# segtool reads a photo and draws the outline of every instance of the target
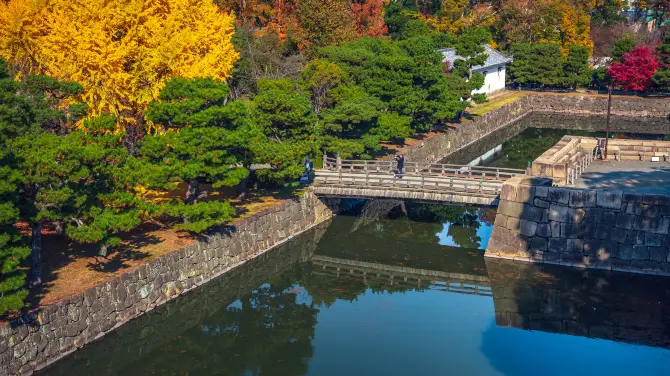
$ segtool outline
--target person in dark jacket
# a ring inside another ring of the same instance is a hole
[[[403,175],[404,163],[405,160],[404,155],[400,154],[398,156],[397,154],[395,158],[397,162],[397,165],[398,173],[401,177]]]

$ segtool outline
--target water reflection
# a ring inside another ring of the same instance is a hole
[[[611,340],[651,346],[670,347],[670,278],[590,270],[568,269],[554,266],[507,262],[487,259],[486,264],[493,291],[496,322],[499,326],[566,334]]]
[[[553,146],[565,135],[573,135],[595,137],[605,137],[605,132],[601,131],[604,126],[605,117],[578,117],[579,122],[575,122],[575,117],[557,116],[548,117],[542,114],[531,114],[512,124],[494,132],[480,139],[476,142],[450,155],[442,161],[446,163],[461,164],[470,164],[489,151],[496,150],[492,157],[478,164],[497,167],[524,169],[528,167],[528,163],[534,160],[547,150]],[[618,119],[623,125],[617,128],[613,124],[610,136],[616,138],[626,138],[650,140],[664,139],[665,135],[659,134],[619,132],[624,126],[628,129],[653,130],[646,123],[637,121],[633,119]]]
[[[444,375],[489,375],[638,374],[668,374],[670,367],[670,279],[630,274],[616,274],[486,260],[479,249],[486,241],[485,231],[492,217],[480,209],[463,207],[447,209],[426,204],[358,201],[341,204],[349,215],[338,216],[327,226],[308,233],[188,295],[175,300],[58,363],[42,374],[55,375],[189,375]],[[444,246],[445,236],[453,240]]]

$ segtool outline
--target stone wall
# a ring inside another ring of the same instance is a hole
[[[539,94],[537,95],[530,95],[532,110],[536,112],[562,113],[584,115],[606,115],[607,111],[607,96],[597,95],[565,95]],[[627,96],[612,96],[611,114],[614,116],[635,117],[655,117],[666,118],[670,112],[670,99],[656,99]]]
[[[179,296],[284,242],[294,236],[330,218],[333,214],[313,193],[307,192],[299,198],[288,200],[277,206],[251,216],[220,232],[208,235],[208,239],[162,256],[103,284],[89,289],[82,294],[35,311],[0,328],[0,375],[28,375],[79,348],[103,336],[129,321]]]
[[[628,192],[550,187],[551,179],[515,177],[507,181],[503,186],[493,231],[486,250],[485,256],[532,262],[663,275],[670,275],[669,249],[670,245],[670,197],[664,196],[639,194]]]
[[[495,318],[497,326],[604,339],[641,345],[670,348],[670,300],[662,299],[670,289],[670,278],[647,275],[634,275],[596,270],[563,268],[550,265],[523,263],[487,258],[486,265],[491,286],[495,311]]]
[[[566,135],[556,144],[545,152],[532,162],[531,171],[532,176],[552,178],[554,184],[559,185],[573,184],[577,174],[581,174],[584,170],[593,160],[595,155],[594,150],[597,144],[597,140],[592,137],[588,137],[570,136]]]
[[[98,364],[96,376],[108,375],[112,376],[121,374],[121,370],[127,370],[148,354],[170,347],[174,342],[179,342],[184,333],[208,320],[227,308],[233,302],[244,297],[261,285],[293,269],[298,265],[311,259],[320,240],[326,231],[328,224],[323,223],[290,239],[286,242],[203,285],[185,295],[170,301],[151,312],[131,321],[119,328],[104,339],[91,344],[83,351],[77,351],[45,370],[47,374],[54,376],[78,374],[72,370],[85,368],[83,364]]]
[[[458,152],[496,132],[501,130],[523,118],[528,118],[527,126],[542,128],[551,128],[562,127],[568,129],[575,129],[595,131],[605,130],[607,107],[607,96],[530,94],[512,103],[503,106],[474,119],[448,128],[445,132],[425,139],[421,142],[404,150],[407,161],[435,163]],[[612,114],[610,129],[617,132],[670,134],[670,99],[655,99],[621,96],[614,96],[612,103]],[[458,163],[466,163],[480,155],[474,155],[470,160],[459,162],[468,158],[457,157]],[[499,144],[492,138],[493,147]]]
[[[515,102],[511,103],[478,117],[472,121],[465,122],[456,126],[449,128],[444,132],[426,139],[420,143],[412,146],[403,151],[407,161],[435,163],[443,159],[453,153],[477,141],[483,137],[520,119],[530,111],[529,102],[529,97],[523,97]]]

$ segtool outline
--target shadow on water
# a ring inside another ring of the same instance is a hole
[[[668,352],[644,347],[615,347],[614,342],[670,349],[670,278],[624,273],[619,273],[486,259],[486,263],[492,290],[496,321],[482,335],[482,351],[496,369],[506,375],[531,375],[548,364],[557,364],[556,368],[543,369],[543,374],[653,374],[659,370],[659,359],[666,364],[670,359]],[[578,369],[572,368],[576,362],[584,366]],[[503,330],[499,328],[514,328],[522,330]],[[591,339],[609,340],[595,342]]]

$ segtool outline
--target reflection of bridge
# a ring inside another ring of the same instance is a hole
[[[314,191],[317,195],[329,196],[394,198],[488,206],[497,204],[497,199],[504,181],[512,177],[525,174],[525,170],[477,166],[468,166],[406,162],[402,178],[395,173],[396,163],[389,160],[344,160],[324,156],[324,168],[316,171]]]
[[[367,280],[374,280],[391,284],[401,285],[412,288],[422,288],[467,294],[472,294],[488,296],[492,295],[491,288],[488,278],[484,276],[421,269],[373,263],[315,255],[312,259],[312,264],[321,268],[314,268],[312,273],[339,277],[360,278]]]

